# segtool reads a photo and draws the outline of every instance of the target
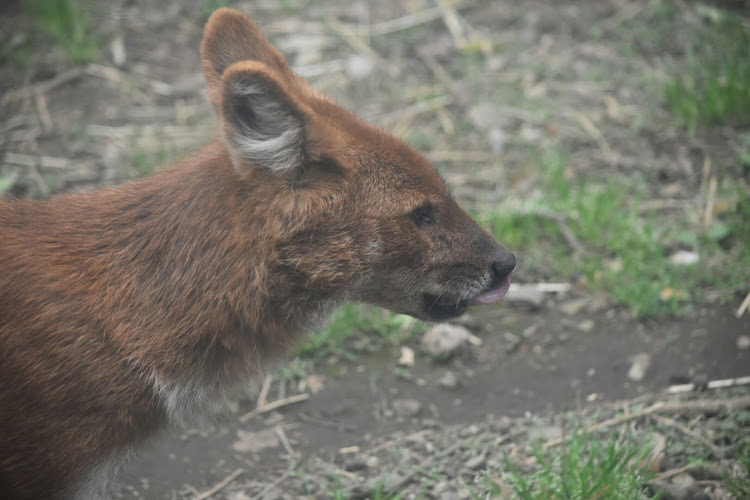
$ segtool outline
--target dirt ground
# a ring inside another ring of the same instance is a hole
[[[719,127],[690,137],[672,127],[657,86],[679,53],[681,31],[665,34],[648,28],[659,14],[654,1],[557,2],[494,0],[454,2],[444,11],[425,0],[368,2],[260,1],[253,2],[121,0],[92,4],[92,23],[101,49],[91,63],[71,65],[62,51],[36,38],[20,6],[12,1],[0,7],[0,96],[0,175],[12,179],[11,196],[44,197],[56,192],[80,190],[152,173],[153,169],[198,148],[214,135],[217,125],[206,101],[198,48],[205,20],[213,8],[228,4],[252,16],[295,68],[317,88],[367,119],[402,136],[426,152],[444,174],[460,201],[470,208],[491,207],[509,191],[519,198],[534,191],[538,172],[528,145],[562,144],[570,153],[571,168],[578,174],[595,178],[617,175],[649,178],[649,196],[660,200],[695,191],[705,155],[729,165],[737,139],[735,130]],[[410,443],[419,431],[452,433],[508,418],[522,418],[641,397],[664,390],[670,384],[750,375],[750,350],[738,348],[738,337],[750,333],[750,314],[735,318],[738,301],[731,293],[724,303],[698,305],[680,319],[641,320],[605,299],[574,287],[568,294],[550,295],[534,306],[518,300],[472,311],[469,326],[478,341],[443,363],[418,355],[414,368],[398,368],[399,346],[349,361],[319,362],[305,367],[310,399],[241,422],[239,417],[255,407],[255,401],[240,401],[235,412],[206,427],[165,438],[146,448],[123,473],[121,498],[192,498],[229,478],[215,498],[296,498],[298,491],[285,489],[290,462],[301,460],[322,474],[359,474],[358,452],[391,441]],[[517,283],[568,282],[571,277],[524,271],[524,255],[519,255]],[[627,378],[633,355],[648,354],[651,365],[640,382]],[[268,401],[291,395],[274,391]],[[406,345],[419,352],[419,338]],[[449,371],[456,383],[444,382]],[[452,498],[435,492],[430,498]]]

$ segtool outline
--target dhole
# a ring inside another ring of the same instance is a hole
[[[270,362],[280,357],[307,331],[320,325],[342,301],[360,301],[428,320],[443,320],[463,314],[470,305],[495,302],[507,292],[516,257],[479,227],[456,204],[438,173],[422,156],[382,130],[374,128],[319,94],[289,69],[282,54],[272,47],[248,18],[234,10],[220,9],[208,21],[201,49],[210,100],[221,120],[221,137],[190,158],[159,175],[92,193],[56,196],[46,201],[0,201],[0,498],[104,498],[118,469],[137,446],[161,431],[220,408],[234,389],[245,385]]]

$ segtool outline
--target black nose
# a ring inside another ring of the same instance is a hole
[[[500,279],[503,279],[513,272],[516,266],[516,259],[514,254],[510,251],[506,249],[502,254],[498,256],[492,264],[492,270],[496,277]]]

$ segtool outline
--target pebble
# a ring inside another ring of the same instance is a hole
[[[347,61],[346,69],[349,77],[355,80],[362,80],[369,77],[373,72],[375,65],[374,61],[369,57],[361,55],[352,55]]]
[[[737,339],[737,348],[741,350],[746,350],[750,348],[750,336],[746,335],[740,335]]]
[[[567,301],[561,304],[558,308],[565,314],[571,316],[578,314],[589,302],[589,300],[585,298]]]
[[[446,371],[440,378],[438,381],[440,387],[450,390],[456,389],[458,385],[458,380],[454,372],[450,371]]]
[[[421,347],[423,351],[432,356],[442,359],[450,358],[463,348],[466,344],[472,341],[473,336],[468,329],[462,326],[447,324],[438,324],[431,328],[423,337],[421,343]]]
[[[122,34],[118,34],[112,41],[110,45],[112,60],[113,64],[118,67],[122,67],[126,63],[127,57],[124,40],[124,36]]]
[[[513,352],[519,347],[523,340],[522,337],[511,332],[505,332],[503,335],[503,339],[505,343],[504,349],[507,354],[509,354]]]
[[[698,492],[696,480],[690,475],[686,473],[682,473],[672,478],[672,480],[665,486],[663,499],[674,500],[682,500],[695,499]]]
[[[589,332],[594,329],[595,324],[594,320],[588,319],[587,319],[578,324],[578,329],[583,332]]]
[[[397,362],[399,366],[412,367],[415,361],[415,355],[414,351],[410,348],[406,346],[401,346],[401,352],[400,357]]]
[[[401,399],[396,399],[392,401],[392,407],[394,412],[397,417],[406,418],[416,417],[421,412],[422,406],[420,402],[414,399],[403,398]]]
[[[628,379],[635,382],[638,382],[643,380],[651,363],[651,356],[646,353],[639,353],[629,358],[631,365],[627,375]]]
[[[476,470],[485,465],[486,463],[486,458],[484,454],[480,454],[471,458],[464,463],[465,467],[470,470]]]

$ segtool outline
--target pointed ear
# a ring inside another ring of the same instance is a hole
[[[236,167],[241,170],[247,167],[248,161],[256,168],[261,168],[278,175],[300,170],[306,159],[306,129],[309,114],[301,101],[297,100],[285,80],[264,63],[246,61],[233,64],[224,73],[222,79],[219,106],[224,128],[224,139],[231,152]]]
[[[291,72],[287,65],[283,54],[270,44],[261,32],[249,18],[238,11],[226,8],[222,8],[213,13],[206,24],[201,48],[202,64],[207,82],[210,100],[214,108],[218,108],[222,75],[232,64],[242,61],[258,61],[281,73]]]

